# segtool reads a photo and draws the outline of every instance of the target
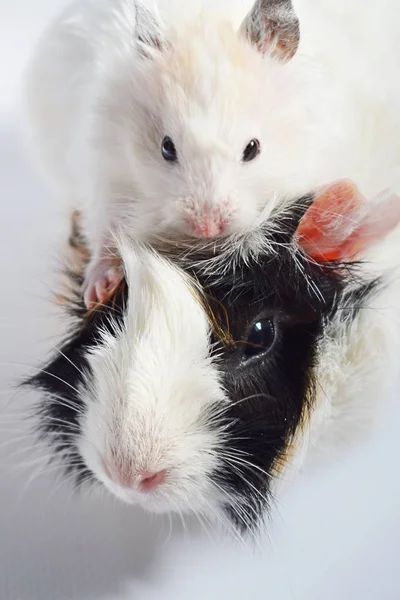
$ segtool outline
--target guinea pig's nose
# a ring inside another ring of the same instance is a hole
[[[135,471],[130,464],[119,463],[119,464],[103,459],[103,465],[106,475],[114,482],[125,488],[137,488],[141,491],[146,492],[154,490],[157,487],[164,481],[168,471],[165,469],[158,471],[143,470],[135,473]]]
[[[152,491],[162,483],[165,479],[167,472],[165,469],[154,473],[153,472],[145,471],[139,476],[138,484],[140,491]]]

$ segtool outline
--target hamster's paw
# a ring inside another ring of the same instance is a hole
[[[123,278],[123,272],[119,261],[115,257],[111,257],[98,260],[89,265],[85,280],[83,286],[84,303],[89,310],[93,308],[98,304],[104,304],[109,300],[119,285]]]

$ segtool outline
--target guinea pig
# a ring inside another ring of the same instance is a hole
[[[34,412],[38,430],[66,471],[76,476],[76,481],[103,485],[118,498],[156,512],[193,511],[231,519],[236,526],[250,530],[259,524],[287,467],[300,464],[310,443],[328,439],[329,424],[342,429],[352,413],[356,422],[384,391],[384,383],[398,370],[398,339],[399,283],[398,279],[400,203],[398,197],[386,194],[367,204],[352,183],[343,180],[293,203],[272,227],[262,228],[246,248],[227,248],[219,255],[211,256],[204,250],[186,255],[121,241],[121,252],[126,280],[106,306],[87,312],[79,290],[81,272],[71,276],[73,283],[78,283],[77,294],[69,303],[75,320],[71,332],[44,369],[26,383],[44,392]]]
[[[155,3],[150,0],[78,0],[53,22],[40,43],[27,75],[26,100],[35,152],[73,209],[81,209],[92,258],[84,282],[86,306],[105,301],[122,276],[116,258],[115,236],[121,229],[132,239],[147,241],[153,236],[170,235],[218,239],[250,230],[277,208],[329,181],[348,176],[375,195],[376,178],[380,179],[376,192],[390,184],[388,172],[399,165],[398,66],[392,68],[400,27],[396,0],[384,0],[368,12],[361,0],[331,0],[318,3],[302,0],[296,2],[300,23],[290,0],[236,0],[159,0]]]

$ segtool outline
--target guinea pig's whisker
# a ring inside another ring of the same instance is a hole
[[[248,549],[248,545],[242,536],[232,524],[224,518],[222,516],[219,512],[215,510],[211,504],[203,497],[204,502],[214,516],[222,525],[238,542],[244,546],[244,548]],[[225,490],[221,490],[226,496],[227,494]]]
[[[234,502],[236,503],[231,505],[237,515],[241,516],[241,520],[247,532],[250,532],[251,536],[253,540],[257,545],[258,549],[262,552],[263,549],[259,538],[256,533],[255,526],[259,521],[259,514],[255,508],[251,503],[244,504],[241,502]],[[250,516],[249,511],[252,511],[253,517]],[[246,479],[243,479],[245,482],[246,484]]]
[[[19,423],[14,422],[13,424],[13,421],[9,427],[7,423],[4,423],[0,430],[2,433],[7,434],[11,433],[16,434],[14,433],[24,434],[24,430],[25,431],[25,435],[26,437],[29,433],[22,428],[20,426],[19,428],[15,426]]]
[[[196,510],[193,514],[197,519],[200,525],[201,529],[201,530],[205,532],[209,540],[213,543],[215,542],[215,538],[213,538],[211,534],[212,534],[213,530],[211,526],[211,522],[206,519],[205,515],[203,515],[197,511]]]
[[[12,420],[12,421],[0,423],[0,432],[5,433],[18,433],[22,434],[29,435],[29,434],[31,430],[27,428],[22,427],[21,424],[20,420]]]
[[[43,464],[43,472],[50,473],[50,472],[62,470],[69,467],[78,466],[82,465],[82,462],[77,459],[71,460],[62,465],[54,462],[54,457],[52,458],[48,456],[39,456],[31,460],[18,463],[17,466],[22,470],[29,469],[34,466],[41,463]],[[69,457],[64,456],[64,459]]]
[[[56,352],[57,352],[71,364],[83,378],[85,375],[83,371],[67,356],[56,346],[53,347]]]
[[[237,517],[239,523],[242,524],[247,531],[251,531],[249,518],[244,508],[237,502],[232,500],[226,492],[225,496],[229,499],[229,507]],[[216,486],[223,491],[219,486]]]
[[[21,501],[26,494],[29,488],[37,478],[41,477],[46,476],[57,469],[61,469],[59,465],[55,465],[52,467],[48,467],[48,463],[41,465],[39,464],[38,468],[33,472],[26,482],[21,492],[19,500]],[[76,474],[72,473],[66,476],[64,472],[62,479],[60,479],[62,483],[66,483],[71,479],[76,481]]]
[[[55,417],[50,415],[41,415],[41,422],[47,425],[53,423],[60,424],[67,427],[67,429],[74,430],[75,430],[79,433],[80,432],[80,428],[78,424],[76,423],[70,423],[72,422],[66,420],[59,417]],[[60,432],[63,433],[64,431]]]
[[[42,473],[49,472],[60,468],[59,464],[51,464],[51,458],[47,456],[39,456],[31,460],[22,461],[15,465],[13,465],[21,471],[32,468],[36,466],[42,466]]]
[[[1,367],[2,366],[7,367],[21,367],[34,369],[38,373],[42,373],[47,375],[56,379],[74,391],[79,395],[79,390],[73,386],[68,382],[54,374],[44,369],[38,368],[34,366],[24,363],[12,362],[14,363],[2,363]]]
[[[81,430],[79,429],[70,431],[63,429],[60,431],[41,431],[41,439],[46,441],[50,441],[54,446],[58,446],[58,444],[67,439],[69,439],[68,444],[72,451],[76,451],[73,447],[74,443],[80,439],[82,434]],[[98,451],[96,447],[92,441],[88,440],[87,439],[87,443],[97,452]],[[52,441],[51,438],[55,438]],[[68,422],[67,425],[68,428]]]
[[[0,451],[2,451],[8,447],[21,442],[26,441],[27,437],[26,435],[22,435],[14,437],[4,441],[0,444]],[[18,448],[17,453],[21,453],[23,451],[32,450],[35,446],[31,445],[33,446],[31,446],[27,448],[26,447],[22,448]],[[10,455],[7,455],[7,460],[8,460],[14,456],[14,454]],[[20,433],[20,431],[16,430],[16,432]]]
[[[47,498],[47,503],[49,504],[51,499],[54,497],[55,493],[64,486],[68,486],[71,481],[73,485],[71,492],[68,497],[69,502],[70,501],[76,489],[77,481],[77,472],[74,468],[74,464],[70,468],[70,472],[68,473],[60,471],[59,477],[55,480],[55,484],[53,488]],[[34,478],[28,484],[27,488],[36,479],[40,477],[47,477],[56,470],[57,466],[54,466],[54,468],[38,468]],[[76,465],[77,469],[80,465]]]
[[[0,390],[0,397],[6,396],[7,395],[12,394],[12,396],[10,400],[13,400],[17,394],[19,394],[23,391],[20,389],[14,389],[14,385],[12,382],[9,382],[8,387],[7,389]],[[18,384],[16,383],[14,384],[16,385]]]
[[[275,400],[275,398],[268,393],[256,393],[258,394],[253,394],[240,399],[232,403],[228,403],[221,405],[221,410],[213,411],[212,415],[209,419],[209,423],[214,423],[218,421],[219,418],[225,416],[228,411],[234,407],[244,402],[257,398],[262,397],[268,399]]]
[[[84,411],[83,407],[72,401],[62,398],[64,397],[52,395],[52,402],[54,399],[54,404],[58,406],[63,406],[69,409],[75,410],[74,411],[74,412],[83,416],[85,413],[85,409]]]
[[[21,408],[14,411],[10,411],[8,408],[4,407],[5,409],[1,415],[0,413],[0,420],[5,418],[7,417],[17,419],[27,419],[32,416],[32,413],[30,407],[29,409],[25,408]]]
[[[24,448],[22,453],[17,451],[9,457],[14,459],[25,452],[29,452],[29,456],[25,457],[22,455],[17,465],[30,464],[34,460],[39,459],[49,463],[54,463],[56,459],[55,459],[54,455],[48,453],[48,449],[43,445],[39,444],[35,444],[30,448]],[[60,444],[60,450],[65,447],[68,451],[63,452],[66,457],[71,451],[71,447],[67,444]]]
[[[54,486],[47,499],[47,504],[50,504],[51,499],[52,500],[59,490],[68,485],[72,480],[72,483],[76,483],[76,473],[73,472],[66,476],[64,472],[59,478]],[[72,485],[72,490],[68,497],[68,501],[71,501],[76,488]],[[44,474],[47,475],[47,472]]]
[[[236,464],[252,470],[255,470],[269,479],[274,479],[274,477],[266,471],[257,465],[251,462],[244,459],[231,454],[225,452],[222,456],[222,458],[228,461],[235,461]],[[261,476],[260,479],[261,481]]]
[[[214,484],[222,493],[229,501],[229,507],[231,508],[238,518],[239,522],[243,524],[246,530],[251,531],[252,528],[250,527],[251,523],[249,516],[243,504],[232,499],[227,491],[223,489],[220,485],[214,482]],[[241,541],[247,546],[243,537],[235,530],[239,536]],[[230,525],[229,529],[232,530]]]
[[[75,450],[75,444],[80,438],[79,434],[72,432],[63,432],[61,433],[53,431],[51,432],[47,432],[40,438],[40,442],[47,445],[50,443],[52,447],[65,447],[72,452],[76,451]]]
[[[79,406],[79,404],[75,404],[75,402],[70,402],[67,400],[64,402],[58,398],[54,398],[54,396],[53,395],[54,400],[54,404],[57,406],[64,406],[65,408],[69,408],[74,411],[77,415],[83,416],[85,415],[85,411],[82,406]]]
[[[172,499],[169,500],[172,502],[174,512],[178,515],[182,524],[184,535],[185,540],[187,539],[188,529],[187,524],[184,518],[182,511],[179,507],[177,502],[176,502]],[[172,533],[172,520],[171,515],[169,512],[170,528],[169,535],[167,539],[166,544],[168,543],[171,537]]]
[[[312,290],[317,298],[323,302],[325,301],[322,293],[319,289],[315,282],[309,277],[306,274],[303,266],[295,253],[293,255],[293,259],[300,272],[303,275],[308,287]]]
[[[81,461],[77,460],[67,463],[62,467],[58,464],[51,465],[48,463],[43,465],[39,468],[36,476],[46,477],[53,474],[55,472],[59,472],[59,477],[58,482],[53,489],[53,493],[58,489],[64,485],[68,485],[71,481],[74,485],[75,488],[77,484],[80,485],[85,480],[90,481],[93,475],[90,474],[86,475],[83,480],[78,481],[81,469],[83,465]]]
[[[83,465],[82,461],[78,459],[74,459],[67,462],[63,465],[55,464],[52,465],[49,463],[44,464],[42,474],[47,476],[55,472],[60,472],[60,480],[62,484],[70,479],[75,480],[77,476],[77,472],[76,469],[80,469]],[[69,471],[71,471],[70,473],[64,474]]]
[[[270,503],[270,499],[259,490],[248,480],[243,472],[244,471],[233,463],[228,461],[232,468],[238,475],[246,485],[253,489],[254,492],[259,496],[263,503],[267,505]],[[261,478],[260,479],[261,482],[265,483]]]
[[[72,472],[68,475],[63,474],[55,484],[49,496],[48,501],[52,499],[59,490],[66,486],[72,487],[71,491],[67,498],[70,503],[76,491],[77,487],[82,488],[88,483],[92,483],[92,476],[89,474],[77,481],[77,474],[74,472]],[[72,486],[69,485],[72,483]]]
[[[29,453],[29,458],[33,458],[39,453],[42,458],[45,450],[40,444],[36,443],[36,444],[28,446],[23,448],[19,448],[10,454],[7,458],[7,463],[16,459],[22,455],[21,459],[22,461],[24,453]],[[12,468],[15,466],[13,464]],[[18,461],[18,465],[20,464]]]
[[[26,461],[22,459],[15,464],[11,465],[5,465],[7,472],[9,469],[13,475],[18,471],[19,472],[24,470],[29,469],[41,463],[45,466],[50,462],[50,457],[41,455],[32,460]]]
[[[43,418],[47,424],[57,424],[62,425],[62,426],[67,428],[67,430],[75,431],[79,434],[80,433],[80,429],[78,425],[56,417],[52,417],[45,415]],[[60,432],[60,434],[62,433],[64,432]]]
[[[90,309],[85,312],[85,316],[84,318],[88,319],[95,314],[100,315],[104,315],[107,319],[111,325],[113,325],[115,329],[118,329],[118,325],[111,319],[110,313],[112,312],[119,316],[120,318],[124,318],[124,313],[122,309],[116,307],[114,303],[112,305],[98,302],[94,307]]]

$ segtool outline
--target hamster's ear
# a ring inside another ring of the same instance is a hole
[[[135,14],[135,33],[138,49],[141,56],[145,58],[151,58],[155,51],[161,51],[164,45],[164,41],[162,32],[161,21],[158,11],[154,2],[145,2],[142,0],[134,0]]]
[[[291,0],[256,0],[251,10],[246,17],[241,26],[240,31],[258,50],[262,54],[267,54],[286,62],[292,58],[295,54],[299,45],[300,37],[299,21],[294,10]]]
[[[338,262],[353,260],[359,258],[365,250],[375,243],[381,240],[394,229],[400,222],[400,197],[386,191],[373,200],[368,200],[362,196],[355,185],[350,180],[340,180],[320,190],[317,194],[313,203],[308,209],[300,222],[295,235],[295,241],[305,254],[319,263]]]

